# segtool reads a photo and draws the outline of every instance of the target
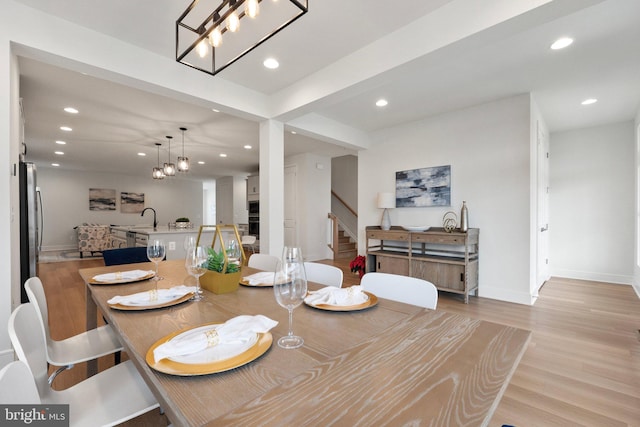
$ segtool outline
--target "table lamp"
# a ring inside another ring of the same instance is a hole
[[[381,230],[390,230],[391,224],[388,209],[391,208],[395,208],[395,193],[378,193],[377,198],[377,208],[384,209],[382,217],[381,226]]]

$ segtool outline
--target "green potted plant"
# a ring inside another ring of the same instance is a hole
[[[201,285],[203,288],[217,294],[232,292],[238,289],[241,274],[239,265],[235,263],[229,262],[224,250],[217,251],[213,248],[208,248],[207,271],[200,279]]]

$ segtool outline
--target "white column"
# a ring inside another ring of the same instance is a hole
[[[280,256],[284,243],[284,127],[283,123],[273,120],[268,120],[260,123],[259,137],[260,147],[260,252]]]

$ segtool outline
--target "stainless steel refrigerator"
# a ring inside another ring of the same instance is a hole
[[[40,192],[37,186],[36,171],[36,166],[32,163],[21,161],[19,171],[20,213],[20,248],[21,270],[21,302],[23,303],[28,301],[24,286],[25,281],[29,278],[38,275],[38,259],[42,241],[41,239],[43,226],[42,203]]]

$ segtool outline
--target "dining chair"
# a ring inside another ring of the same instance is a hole
[[[248,266],[254,268],[259,269],[265,271],[271,271],[275,272],[276,268],[279,258],[275,256],[271,255],[258,253],[253,253],[249,258],[248,262]]]
[[[342,287],[343,281],[343,272],[341,269],[331,265],[312,262],[304,262],[304,266],[307,280],[313,282],[328,286]]]
[[[47,362],[51,365],[61,367],[50,376],[48,381],[50,385],[57,375],[64,370],[72,368],[75,364],[95,359],[113,353],[117,364],[120,360],[119,352],[124,349],[112,327],[105,325],[87,331],[62,340],[53,340],[50,334],[47,301],[43,285],[39,277],[30,277],[25,283],[25,289],[29,300],[36,309],[39,321],[39,326],[46,340],[46,345],[45,349]]]
[[[14,361],[0,369],[0,401],[4,404],[39,404],[41,403],[37,388],[30,370],[28,366],[23,361]]]
[[[9,318],[8,332],[18,359],[28,367],[29,377],[25,375],[25,369],[11,366],[5,373],[7,381],[1,381],[2,395],[11,392],[4,389],[10,378],[21,377],[20,382],[10,385],[11,388],[24,387],[21,392],[26,398],[34,399],[33,387],[29,385],[33,381],[41,404],[70,404],[70,426],[111,426],[119,424],[159,407],[159,404],[130,360],[103,371],[64,390],[54,390],[48,384],[47,375],[46,341],[41,327],[37,308],[31,303],[26,303],[17,307]]]
[[[405,303],[432,309],[436,309],[438,298],[437,288],[432,283],[422,279],[400,275],[385,273],[371,272],[365,274],[361,280],[362,289],[372,293],[379,297]]]
[[[102,252],[104,261],[106,266],[126,264],[145,262],[149,262],[147,255],[147,251],[146,247],[129,247],[123,248],[105,250]]]
[[[250,249],[252,254],[255,253],[255,244],[257,240],[256,236],[254,235],[243,235],[241,238],[241,245],[246,248]]]

